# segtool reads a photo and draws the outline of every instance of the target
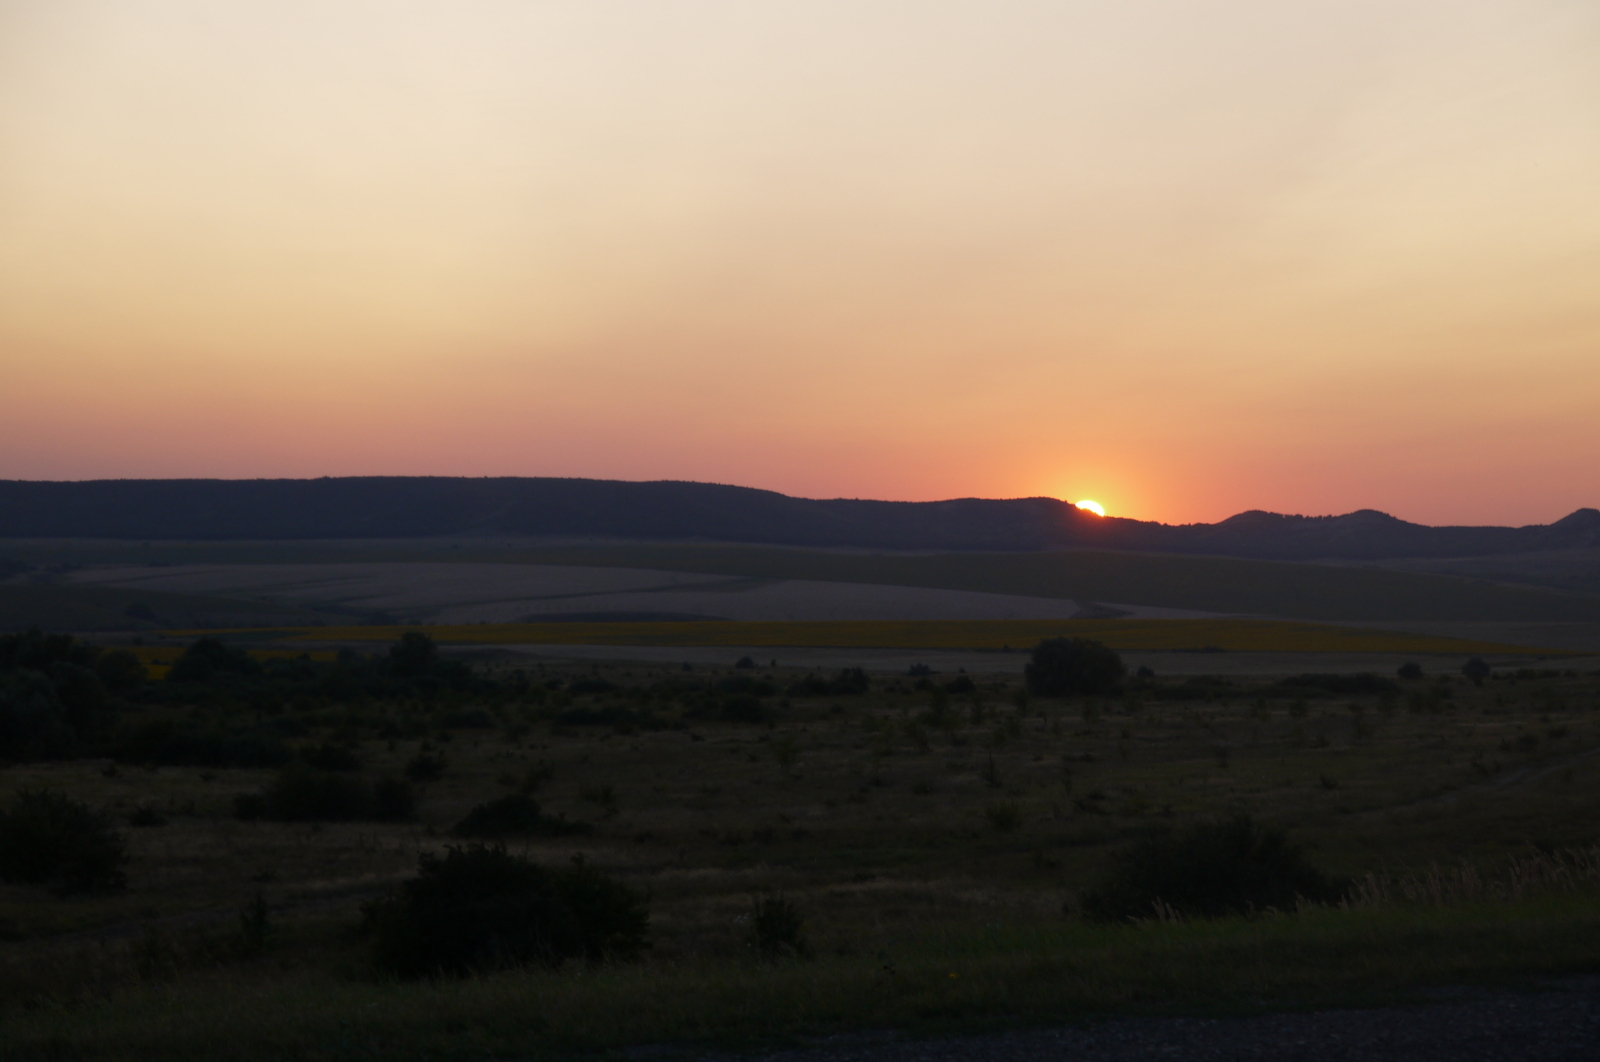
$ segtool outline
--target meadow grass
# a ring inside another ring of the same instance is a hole
[[[126,891],[61,899],[21,885],[0,887],[0,1054],[7,1058],[454,1058],[601,1051],[642,1044],[753,1044],[855,1029],[937,1030],[1085,1020],[1108,1014],[1240,1010],[1392,1001],[1431,986],[1572,973],[1600,968],[1600,860],[1593,846],[1600,814],[1600,676],[1546,670],[1493,677],[1479,688],[1456,676],[1428,676],[1393,695],[1339,696],[1267,680],[1156,680],[1121,697],[1063,700],[1024,697],[1013,676],[877,676],[868,694],[804,694],[804,671],[574,663],[527,664],[528,700],[487,705],[409,700],[284,707],[264,720],[293,724],[301,745],[348,744],[368,778],[396,774],[424,751],[445,761],[444,777],[424,784],[417,823],[248,823],[232,817],[234,798],[272,783],[268,769],[139,766],[86,760],[0,768],[0,796],[35,788],[68,793],[126,825],[135,809],[154,804],[168,825],[125,829],[132,854]],[[512,852],[555,866],[575,857],[651,894],[653,950],[642,964],[526,971],[441,983],[393,984],[370,972],[359,910],[452,842],[449,830],[477,805],[519,790],[534,793],[544,813],[592,824],[593,834],[511,841]],[[1121,847],[1174,826],[1242,812],[1288,830],[1318,868],[1358,883],[1348,905],[1204,922],[1092,925],[1076,904]],[[785,895],[803,914],[811,958],[761,962],[747,942],[753,898]],[[706,713],[690,687],[764,682],[765,721],[745,723]],[[217,726],[241,710],[222,702],[142,708],[142,717]],[[259,954],[239,948],[239,913],[262,895],[273,923]],[[990,812],[1010,807],[1004,830]]]
[[[272,968],[268,963],[221,967],[205,978],[137,986],[94,1005],[44,1006],[9,1016],[4,1036],[10,1058],[163,1060],[332,1058],[455,1059],[601,1052],[645,1044],[749,1047],[861,1029],[894,1029],[913,1034],[1076,1022],[1140,1013],[1244,1013],[1268,1009],[1390,1004],[1418,999],[1422,990],[1442,984],[1509,983],[1523,977],[1591,973],[1600,968],[1600,905],[1592,893],[1492,904],[1347,910],[1321,909],[1247,919],[1109,926],[1054,922],[906,934],[869,957],[826,955],[806,960],[661,963],[506,973],[464,980],[406,984]]]

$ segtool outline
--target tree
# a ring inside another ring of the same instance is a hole
[[[434,670],[438,662],[437,648],[432,639],[424,633],[415,631],[404,632],[398,642],[391,646],[388,655],[390,672],[398,677],[413,678],[424,676]]]
[[[1117,652],[1099,642],[1082,638],[1056,638],[1042,641],[1033,651],[1030,663],[1025,667],[1025,679],[1030,693],[1042,696],[1102,695],[1115,692],[1127,672]]]
[[[1491,674],[1491,666],[1480,656],[1474,656],[1466,660],[1460,671],[1477,686],[1481,687],[1485,678]]]

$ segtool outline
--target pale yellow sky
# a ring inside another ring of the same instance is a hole
[[[1114,3],[749,2],[0,2],[0,477],[514,474],[717,480],[813,496],[941,497],[1037,494],[1100,498],[1111,512],[1174,521],[1218,518],[1247,507],[1322,513],[1372,506],[1426,522],[1543,523],[1600,497],[1600,6],[1574,2]]]

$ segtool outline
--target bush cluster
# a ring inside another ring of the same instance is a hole
[[[75,754],[113,723],[121,698],[135,692],[144,681],[145,668],[133,655],[123,650],[105,651],[65,635],[48,635],[33,629],[25,633],[0,636],[0,763],[55,759]]]
[[[414,820],[416,813],[416,795],[407,781],[385,777],[371,783],[342,771],[330,771],[296,765],[284,770],[273,783],[260,793],[235,796],[235,817],[248,820],[263,819],[278,821],[357,821],[400,822]]]
[[[418,876],[402,884],[392,895],[365,907],[364,931],[372,938],[372,958],[379,971],[409,979],[450,975],[459,976],[533,964],[556,966],[569,959],[634,958],[646,945],[648,906],[644,896],[577,860],[569,868],[547,869],[508,854],[502,846],[472,845],[447,849],[445,856],[421,855]]]
[[[775,959],[787,956],[804,957],[810,953],[804,929],[804,917],[798,906],[786,897],[780,895],[756,898],[753,902],[749,918],[749,944],[762,958]]]
[[[862,668],[845,668],[832,678],[825,678],[817,672],[810,673],[790,685],[787,692],[792,696],[812,697],[827,696],[852,696],[869,693],[871,685],[869,677]]]
[[[1154,835],[1136,843],[1114,857],[1110,875],[1101,886],[1082,895],[1083,914],[1096,921],[1116,921],[1152,918],[1164,908],[1184,917],[1220,917],[1272,909],[1293,910],[1301,900],[1330,903],[1344,894],[1345,884],[1333,881],[1309,865],[1298,847],[1290,844],[1284,832],[1256,824],[1250,817],[1241,815],[1222,822],[1197,824],[1186,829]]]
[[[1041,641],[1033,651],[1030,661],[1025,668],[1025,679],[1029,693],[1040,696],[1080,696],[1105,695],[1117,692],[1127,672],[1117,652],[1099,642],[1082,638],[1056,638]]]
[[[474,807],[451,831],[455,836],[465,838],[496,838],[512,836],[566,836],[592,832],[593,826],[583,822],[570,822],[560,816],[552,818],[543,814],[537,802],[530,796],[518,792]]]
[[[122,869],[128,858],[124,841],[104,816],[62,794],[24,790],[0,816],[0,882],[45,886],[59,895],[116,889],[126,884]]]

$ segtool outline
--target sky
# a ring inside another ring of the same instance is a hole
[[[1422,523],[1543,524],[1600,501],[1600,11],[1594,0],[970,0],[372,0],[0,0],[0,479],[511,475],[719,481],[811,497],[1099,499],[1114,516],[1209,522],[1249,508],[1322,515],[1374,507]]]

